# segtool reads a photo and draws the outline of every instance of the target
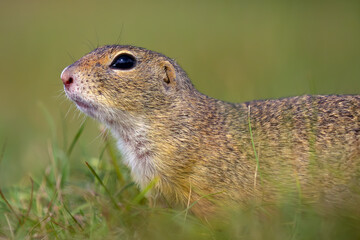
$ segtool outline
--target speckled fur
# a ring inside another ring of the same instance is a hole
[[[79,109],[107,125],[119,143],[119,148],[123,155],[125,163],[130,167],[135,181],[143,188],[155,177],[160,177],[149,198],[155,204],[165,204],[174,207],[185,207],[190,199],[191,203],[205,195],[214,194],[211,199],[203,198],[191,209],[196,215],[203,216],[213,211],[217,205],[225,205],[236,202],[239,206],[252,201],[278,201],[287,196],[289,192],[301,193],[303,200],[310,203],[315,202],[325,205],[355,207],[360,204],[360,95],[328,96],[302,96],[273,100],[255,101],[238,104],[228,103],[211,98],[200,93],[194,88],[186,74],[175,61],[155,52],[132,46],[122,46],[113,45],[98,48],[65,69],[74,76],[74,83],[66,93],[69,98],[77,102]],[[123,71],[110,69],[109,66],[115,57],[124,51],[136,56],[137,64],[134,69]],[[164,67],[165,62],[169,62],[176,72],[176,78],[169,83],[165,83],[166,73]],[[259,164],[258,168],[252,141],[258,154]],[[250,136],[250,120],[253,139]]]

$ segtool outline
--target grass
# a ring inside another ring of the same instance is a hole
[[[256,183],[258,173],[259,171],[259,160],[258,155],[256,150],[254,141],[252,132],[250,116],[251,111],[250,104],[248,107],[248,120],[249,130],[251,141],[252,147],[253,149],[256,162],[256,167],[254,175],[254,188],[256,188],[256,187],[257,181]],[[261,176],[259,173],[260,178],[261,180]]]
[[[139,191],[136,185],[132,182],[128,169],[122,165],[111,139],[104,135],[98,157],[86,156],[81,169],[73,171],[69,170],[69,161],[72,156],[72,151],[77,147],[78,141],[85,129],[87,124],[83,123],[75,134],[69,145],[61,148],[54,139],[48,143],[48,150],[51,160],[43,175],[31,178],[21,184],[8,187],[0,190],[0,239],[156,239],[360,239],[360,219],[348,215],[338,216],[320,215],[310,207],[299,203],[295,205],[284,203],[274,206],[270,212],[266,206],[249,206],[241,211],[231,212],[226,219],[215,219],[207,221],[203,221],[194,217],[188,212],[196,202],[188,203],[188,208],[176,210],[168,209],[150,208],[145,197],[146,193],[156,183],[155,179],[144,191]],[[74,177],[80,174],[85,176],[83,180],[73,181]],[[7,148],[4,142],[0,155],[2,157]],[[51,127],[56,128],[50,119]],[[55,134],[56,129],[50,131]]]

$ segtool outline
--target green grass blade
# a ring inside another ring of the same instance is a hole
[[[86,123],[86,119],[81,125],[74,138],[71,143],[69,148],[67,152],[67,155],[69,158],[73,150],[75,145],[79,139],[84,129]]]
[[[85,162],[85,163],[90,170],[91,172],[103,187],[113,203],[116,208],[120,210],[120,209],[116,201],[110,192],[101,179],[95,171],[88,162]]]
[[[66,149],[68,145],[67,138],[68,134],[67,133],[67,125],[65,119],[66,118],[61,117],[62,123],[61,121],[62,125],[62,131],[63,145],[63,149]],[[60,112],[60,116],[64,116],[65,115]]]
[[[33,199],[34,189],[34,182],[32,178],[30,176],[31,186],[31,191],[30,195],[29,204],[26,212],[23,216],[21,224],[22,226],[29,217],[30,212],[32,208]]]
[[[100,150],[99,161],[101,161],[108,146],[108,144],[107,142],[101,151]]]
[[[113,146],[110,142],[111,141],[107,140],[107,145],[108,153],[109,155],[113,166],[119,182],[120,182],[121,185],[124,185],[125,183],[125,181],[120,169],[120,167],[117,161],[117,158],[115,152],[116,152]]]
[[[0,163],[1,163],[5,154],[6,144],[7,146],[7,141],[5,140],[2,147],[0,154]]]
[[[160,178],[156,177],[144,188],[146,189],[144,189],[132,200],[132,204],[138,204],[141,200],[145,198],[145,196],[155,185],[159,180],[159,179]]]
[[[38,104],[42,111],[45,117],[48,124],[49,124],[50,130],[52,134],[53,139],[55,139],[56,135],[56,127],[55,122],[53,118],[50,113],[42,102],[39,102]]]
[[[127,184],[121,188],[119,192],[116,193],[116,197],[117,196],[121,197],[122,193],[127,189],[135,185],[135,183],[133,182],[131,182]]]
[[[77,220],[71,213],[67,208],[64,203],[63,206],[65,210],[70,216],[73,220],[80,228],[82,230],[84,230],[82,226],[81,225]]]

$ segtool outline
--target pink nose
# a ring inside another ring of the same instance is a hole
[[[70,71],[69,67],[67,67],[62,71],[61,75],[61,79],[66,89],[69,89],[71,84],[74,82],[74,77],[72,75],[72,71]]]

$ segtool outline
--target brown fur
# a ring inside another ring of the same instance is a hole
[[[255,201],[270,201],[275,202],[285,200],[293,193],[301,196],[302,201],[324,205],[348,207],[355,210],[360,201],[360,95],[326,96],[302,96],[273,100],[255,101],[238,104],[229,103],[211,98],[200,93],[194,88],[186,74],[175,61],[155,52],[132,46],[118,46],[114,45],[98,48],[68,67],[63,74],[63,78],[71,76],[74,80],[73,84],[66,92],[70,99],[74,100],[80,109],[108,126],[119,141],[119,147],[124,155],[125,161],[130,167],[135,180],[142,187],[144,187],[156,176],[159,180],[149,197],[154,204],[161,204],[184,208],[189,203],[199,200],[191,209],[196,215],[203,216],[213,211],[217,205],[227,205],[234,202],[239,206]],[[120,52],[126,52],[134,55],[138,63],[134,69],[124,71],[110,69],[109,65]],[[80,104],[86,104],[85,108]]]

